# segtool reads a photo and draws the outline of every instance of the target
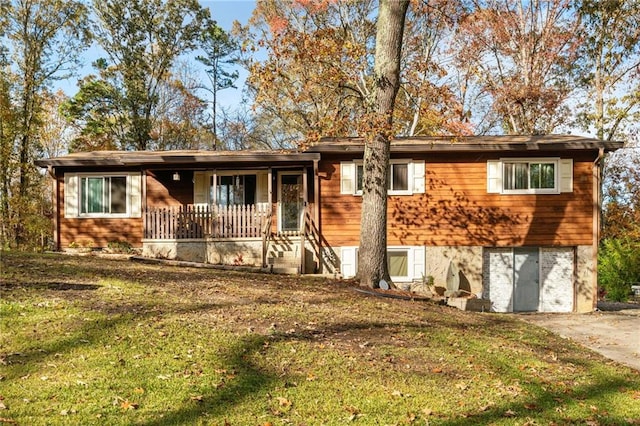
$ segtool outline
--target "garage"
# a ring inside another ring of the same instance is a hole
[[[483,256],[483,273],[484,297],[491,300],[492,312],[572,312],[574,305],[574,267],[575,251],[573,247],[518,247],[514,248],[485,248]]]

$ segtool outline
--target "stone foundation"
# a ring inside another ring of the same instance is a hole
[[[218,240],[208,239],[206,242],[206,258],[207,263],[216,264],[235,265],[262,266],[262,239],[226,240]]]
[[[180,240],[143,240],[142,256],[152,258],[198,262],[204,263],[206,260],[205,256],[206,252],[206,242],[200,239],[182,239]]]

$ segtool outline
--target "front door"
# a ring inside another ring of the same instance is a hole
[[[514,280],[513,303],[513,311],[517,312],[538,311],[539,307],[540,292],[539,275],[539,250],[536,248],[514,248]]]
[[[303,195],[303,178],[301,172],[285,172],[279,174],[278,197],[279,213],[278,230],[281,232],[300,231],[304,204]]]

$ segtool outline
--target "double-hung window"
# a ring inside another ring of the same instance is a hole
[[[127,203],[127,176],[84,176],[80,178],[80,215],[126,215],[128,210]]]
[[[510,159],[492,160],[487,162],[487,187],[489,193],[516,194],[555,194],[572,191],[573,163],[571,159],[547,158],[540,159]]]
[[[425,165],[424,161],[409,160],[391,160],[389,165],[388,184],[388,195],[410,195],[414,193],[424,193],[425,171]],[[362,195],[364,169],[362,160],[356,160],[352,162],[341,162],[341,194]]]

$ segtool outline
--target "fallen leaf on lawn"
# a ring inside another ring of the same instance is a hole
[[[308,381],[312,381],[316,380],[316,376],[314,374],[310,373],[309,373],[306,379]]]
[[[529,410],[534,410],[538,408],[536,404],[532,403],[528,403],[524,404],[524,407]]]
[[[422,408],[422,413],[426,416],[431,416],[433,414],[433,410],[432,410],[429,408],[424,408],[423,410]]]
[[[460,390],[464,390],[468,389],[468,385],[465,383],[460,382],[455,385],[456,388]]]
[[[434,368],[430,371],[433,373],[437,374],[442,373],[443,370],[440,368]]]
[[[292,402],[286,398],[282,397],[277,397],[278,402],[281,407],[290,407],[292,404]]]
[[[190,396],[192,397],[190,399],[194,401],[201,402],[203,401],[203,395],[198,395],[194,396]]]
[[[156,377],[159,379],[163,380],[167,380],[171,377],[168,375],[157,375]]]
[[[134,389],[134,393],[139,394],[144,394],[145,392],[143,388],[139,387]]]
[[[344,409],[350,413],[353,414],[359,414],[360,412],[360,411],[357,407],[350,405],[346,406],[344,406]]]
[[[12,419],[0,417],[0,423],[17,424],[17,421],[16,421]]]
[[[403,396],[402,392],[398,391],[399,390],[395,390],[392,392],[392,396],[401,397]]]
[[[120,407],[124,410],[134,410],[138,408],[140,406],[136,403],[134,403],[127,400],[125,400],[121,402]]]
[[[491,402],[481,407],[480,410],[481,412],[485,412],[489,410],[489,409],[495,405],[495,404]]]
[[[503,415],[505,417],[514,417],[518,414],[517,413],[511,410],[507,410]]]
[[[3,410],[8,409],[6,405],[4,403],[0,402],[0,410]]]

